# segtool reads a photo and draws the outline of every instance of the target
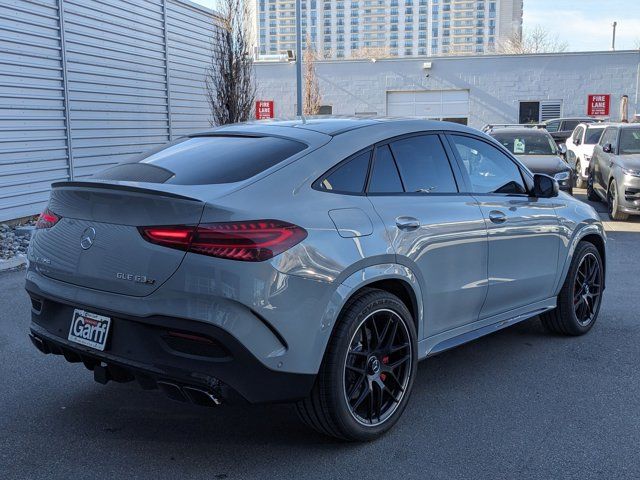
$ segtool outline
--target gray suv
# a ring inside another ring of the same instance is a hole
[[[557,182],[545,175],[534,175],[491,137],[461,125],[420,120],[318,119],[233,125],[186,137],[86,180],[54,184],[48,206],[40,218],[29,248],[26,288],[31,298],[30,338],[39,351],[85,365],[99,383],[136,381],[145,389],[159,388],[174,399],[200,404],[294,402],[303,421],[322,433],[348,440],[371,440],[391,428],[406,408],[420,360],[539,314],[548,330],[567,335],[585,334],[596,322],[605,285],[605,233],[594,209],[558,190]]]
[[[596,201],[605,201],[608,206],[609,216],[614,220],[627,220],[629,215],[640,215],[640,126],[636,124],[615,124],[607,125],[594,150],[587,182],[587,192],[589,200]]]

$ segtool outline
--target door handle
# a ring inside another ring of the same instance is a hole
[[[420,227],[420,222],[417,218],[406,216],[401,216],[396,218],[396,225],[398,229],[403,230],[408,230],[406,231],[414,230]]]
[[[499,224],[502,223],[506,222],[507,218],[507,216],[502,212],[497,210],[493,210],[489,212],[489,218],[491,222]]]

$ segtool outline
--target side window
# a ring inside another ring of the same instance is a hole
[[[572,140],[575,145],[578,141],[582,139],[582,136],[584,129],[583,127],[579,127],[577,128],[576,128],[572,137]]]
[[[560,121],[551,121],[546,124],[546,127],[547,131],[552,132],[557,132],[558,130],[560,125]]]
[[[523,194],[526,190],[519,167],[510,158],[495,147],[483,141],[469,137],[457,135],[450,136],[470,179],[473,193],[482,193]]]
[[[608,144],[607,140],[609,137],[609,133],[611,129],[608,129],[608,128],[604,130],[603,134],[602,134],[598,143],[599,146],[604,146],[607,142]]]
[[[566,122],[565,120],[563,127],[563,131],[571,131],[581,122],[578,120],[567,120]]]
[[[336,169],[332,171],[317,184],[317,187],[324,190],[345,193],[362,193],[368,170],[371,151],[367,151],[356,156],[341,165]]]
[[[607,144],[611,144],[614,152],[617,146],[617,130],[614,128],[607,128],[604,132],[600,140],[599,145],[603,146]]]
[[[458,191],[452,169],[442,143],[437,135],[422,135],[403,139],[391,143],[390,147],[397,164],[404,187],[406,192],[441,193],[454,193]]]
[[[368,192],[373,193],[397,193],[404,192],[404,190],[395,162],[388,145],[384,145],[377,148],[373,167],[369,183]]]

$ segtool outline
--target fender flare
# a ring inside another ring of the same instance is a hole
[[[381,280],[401,280],[408,284],[412,289],[416,304],[418,314],[416,320],[419,340],[423,327],[423,317],[424,311],[422,297],[422,290],[418,278],[410,268],[396,263],[386,263],[368,266],[354,272],[341,282],[333,293],[321,321],[321,330],[328,332],[323,337],[327,339],[323,349],[326,350],[326,344],[333,333],[338,318],[344,306],[354,293],[366,286]]]
[[[570,241],[566,258],[562,269],[561,274],[558,278],[554,291],[554,295],[558,295],[563,285],[569,270],[575,251],[579,242],[588,235],[598,235],[602,239],[605,246],[605,254],[602,259],[604,264],[605,278],[606,276],[606,234],[601,223],[593,223],[587,224],[576,230]]]

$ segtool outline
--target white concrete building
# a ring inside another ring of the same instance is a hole
[[[522,0],[302,0],[302,31],[303,43],[308,35],[321,58],[359,58],[375,52],[380,56],[401,56],[468,54],[493,52],[500,42],[522,34]],[[295,0],[256,0],[256,30],[259,55],[272,55],[284,53],[288,50],[295,50]]]
[[[588,94],[607,94],[611,95],[610,116],[618,120],[619,101],[623,94],[629,95],[629,115],[637,113],[640,64],[640,51],[617,51],[613,52],[589,52],[554,54],[460,56],[386,59],[373,62],[369,60],[336,60],[317,62],[316,67],[324,111],[339,115],[360,115],[413,116],[423,118],[453,120],[479,128],[488,123],[516,123],[528,121],[540,121],[561,116],[581,116],[587,114]],[[257,62],[256,67],[259,99],[274,100],[276,117],[291,116],[295,113],[295,70],[294,64]]]

